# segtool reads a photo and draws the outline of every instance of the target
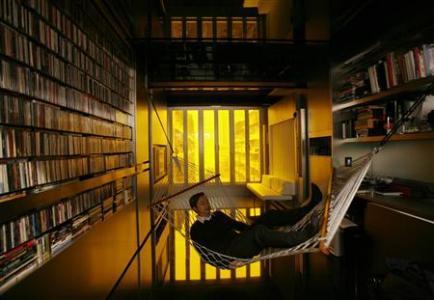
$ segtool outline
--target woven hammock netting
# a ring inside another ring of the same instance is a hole
[[[247,216],[238,209],[232,209],[237,207],[238,196],[230,194],[230,189],[222,184],[218,175],[210,172],[205,172],[203,180],[197,181],[199,172],[197,166],[186,164],[183,159],[173,156],[168,167],[168,175],[158,182],[154,190],[154,203],[153,208],[156,215],[160,215],[192,244],[205,262],[223,269],[231,269],[260,260],[289,255],[319,251],[320,241],[329,246],[355,194],[371,164],[373,152],[354,161],[352,167],[343,167],[336,170],[331,195],[326,197],[298,222],[294,225],[278,228],[286,232],[302,230],[310,222],[312,214],[317,214],[317,218],[322,218],[326,224],[326,234],[319,232],[304,242],[291,248],[285,249],[278,249],[268,248],[255,257],[246,259],[229,256],[209,249],[190,239],[188,235],[188,231],[183,228],[183,223],[177,222],[177,212],[190,210],[189,200],[191,196],[199,192],[204,192],[207,196],[213,210],[231,210],[235,212],[234,218],[248,224]],[[193,224],[195,220],[195,214],[188,214],[189,219],[188,224]],[[197,180],[188,182],[189,177]],[[186,179],[187,182],[179,182]],[[327,211],[323,210],[327,207]]]
[[[373,158],[382,148],[407,118],[412,114],[419,104],[423,102],[425,93],[412,106],[395,125],[395,126],[372,151],[354,160],[351,167],[343,166],[334,169],[328,192],[323,198],[313,209],[294,225],[278,228],[285,232],[298,231],[304,229],[309,223],[313,214],[322,219],[322,225],[317,234],[297,245],[286,249],[267,248],[258,255],[251,258],[240,258],[227,255],[209,249],[190,239],[187,228],[183,229],[183,224],[177,221],[177,212],[190,210],[189,200],[192,195],[203,191],[209,199],[212,209],[217,210],[229,209],[236,214],[231,216],[240,221],[248,223],[247,217],[237,208],[238,197],[229,191],[226,185],[222,184],[219,175],[213,172],[199,170],[198,166],[187,162],[181,157],[172,152],[169,156],[167,168],[167,175],[158,182],[153,188],[152,208],[155,214],[165,220],[190,242],[199,253],[203,261],[219,268],[226,269],[233,269],[256,261],[278,257],[318,251],[329,247],[353,199],[372,163]],[[195,220],[195,213],[188,213],[188,224],[193,224]]]

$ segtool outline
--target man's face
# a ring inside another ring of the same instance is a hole
[[[202,195],[197,202],[196,207],[194,207],[194,211],[200,216],[203,217],[209,217],[211,213],[211,207],[208,199],[206,195]]]

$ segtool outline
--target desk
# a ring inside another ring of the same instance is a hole
[[[367,260],[366,264],[368,273],[375,274],[383,274],[387,272],[386,261],[387,258],[396,258],[409,260],[419,262],[423,265],[427,265],[434,266],[434,199],[393,197],[385,197],[371,193],[367,194],[356,195],[350,215],[356,213],[356,219],[361,220],[360,224],[365,232],[368,239],[366,247]]]

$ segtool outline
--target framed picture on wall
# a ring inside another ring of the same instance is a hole
[[[157,182],[167,175],[167,145],[155,144],[153,146],[153,151],[154,183],[156,183]]]

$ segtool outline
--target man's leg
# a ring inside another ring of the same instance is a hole
[[[226,253],[232,256],[243,258],[249,258],[259,254],[260,251],[267,247],[280,248],[286,248],[294,246],[305,241],[316,233],[315,228],[309,226],[303,230],[295,232],[281,232],[270,229],[263,225],[257,225],[238,235],[232,242]]]
[[[306,206],[298,208],[286,210],[270,210],[265,212],[257,218],[253,220],[252,225],[264,225],[270,227],[275,226],[279,226],[292,225],[300,220],[318,204],[322,199],[322,194],[320,190],[317,185],[312,183],[312,195],[311,200]]]

